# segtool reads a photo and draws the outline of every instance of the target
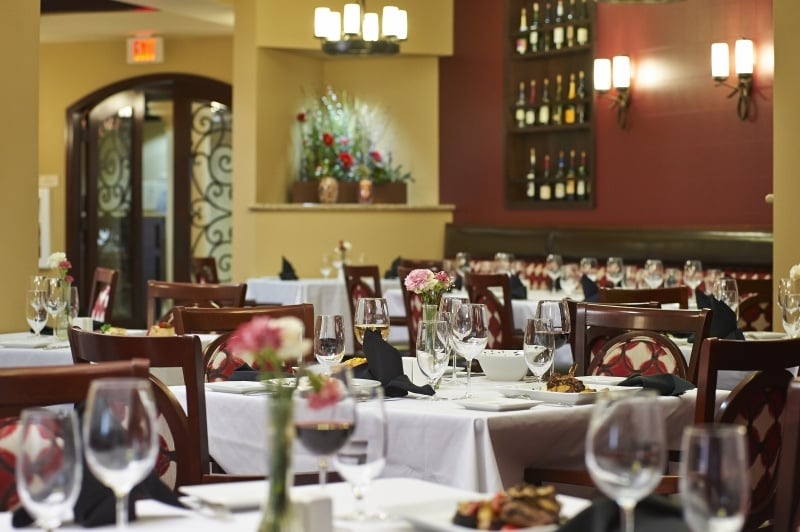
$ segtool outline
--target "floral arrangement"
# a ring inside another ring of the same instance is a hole
[[[336,254],[336,260],[342,264],[347,264],[347,254],[352,246],[350,242],[345,240],[340,240],[337,245],[334,249],[334,253]]]
[[[395,165],[391,152],[384,154],[375,147],[379,136],[376,124],[382,121],[378,112],[359,100],[344,93],[340,96],[329,86],[324,95],[308,102],[306,109],[296,115],[300,139],[300,181],[311,181],[330,175],[340,181],[355,182],[367,178],[378,184],[411,180],[411,174],[403,171],[401,165]]]
[[[406,277],[404,281],[404,285],[406,289],[420,295],[423,304],[427,304],[438,305],[444,293],[449,291],[452,286],[452,280],[446,271],[440,271],[435,273],[428,269],[413,269]]]
[[[57,277],[71,283],[74,281],[73,277],[68,273],[72,266],[71,262],[67,258],[65,252],[54,252],[48,259],[48,266],[56,272]]]

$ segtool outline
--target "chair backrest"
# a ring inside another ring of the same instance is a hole
[[[158,321],[157,312],[161,315],[162,311],[156,307],[163,300],[172,300],[172,306],[222,307],[243,307],[247,288],[246,283],[215,284],[199,284],[179,282],[158,281],[150,280],[147,286],[147,326],[152,325]]]
[[[736,282],[740,298],[739,309],[739,321],[738,325],[741,330],[752,331],[767,331],[772,330],[773,321],[772,316],[773,284],[771,279],[737,279]]]
[[[510,277],[505,274],[465,274],[464,285],[471,303],[486,304],[489,315],[489,339],[486,349],[514,349],[513,334],[513,316],[510,283]],[[500,290],[502,294],[501,299],[496,296],[492,289]]]
[[[571,325],[568,342],[571,347],[572,353],[576,353],[575,344],[575,327],[577,307],[579,301],[567,298],[566,299]],[[636,302],[615,304],[618,306],[626,306],[642,308],[661,308],[660,302],[651,301],[649,302]],[[602,348],[605,342],[596,341],[590,348],[590,359]],[[604,340],[609,340],[617,333],[611,332]],[[595,303],[598,304],[606,304],[604,303]]]
[[[646,330],[624,333],[608,341],[592,358],[587,371],[587,375],[628,376],[636,372],[643,375],[666,374],[673,374],[685,379],[688,369],[684,356],[679,347],[666,336],[660,333]]]
[[[636,307],[589,303],[577,303],[574,327],[575,333],[573,357],[577,366],[576,375],[584,375],[592,362],[592,346],[598,338],[612,338],[623,332],[636,331],[648,331],[658,333],[685,334],[694,334],[694,341],[685,378],[694,383],[697,383],[697,361],[702,340],[708,336],[711,323],[711,313],[708,309],[686,310]]]
[[[140,358],[128,361],[94,365],[84,364],[79,365],[0,368],[0,511],[7,511],[19,504],[14,473],[14,468],[20,445],[20,436],[19,415],[23,409],[30,407],[55,405],[80,402],[86,399],[91,382],[97,378],[128,377],[148,378],[149,361]]]
[[[206,257],[192,257],[191,262],[191,272],[194,283],[201,284],[219,284],[219,279],[216,258],[212,256]]]
[[[207,381],[210,382],[228,379],[235,369],[243,362],[225,349],[229,334],[224,334],[235,330],[238,326],[249,321],[256,316],[268,316],[277,317],[294,316],[301,320],[304,326],[304,337],[313,340],[314,324],[314,309],[312,304],[305,303],[296,305],[247,307],[237,308],[203,308],[178,306],[173,308],[174,324],[176,334],[200,333],[224,333],[204,348],[203,365]],[[314,359],[313,353],[307,353],[305,360],[310,361]]]
[[[170,368],[180,368],[186,388],[186,411],[167,387],[155,377],[151,376],[161,427],[163,456],[159,458],[171,463],[159,472],[162,480],[173,487],[201,483],[204,475],[210,472],[207,429],[206,404],[205,400],[203,356],[200,340],[197,336],[118,336],[92,332],[73,327],[69,331],[70,346],[75,362],[104,362],[137,358],[148,358],[151,367]]]
[[[782,423],[782,450],[777,477],[777,487],[775,505],[774,525],[773,530],[778,531],[787,531],[800,529],[800,380],[796,379],[789,385],[784,416]]]
[[[351,318],[354,317],[356,305],[359,298],[383,297],[380,280],[380,271],[378,265],[362,265],[356,266],[344,264],[343,270],[350,314]],[[353,330],[354,346],[358,344]]]
[[[113,305],[115,298],[118,270],[100,267],[96,267],[94,272],[90,294],[87,304],[87,311],[89,316],[94,320],[100,322],[111,322],[113,314]]]
[[[705,423],[714,419],[718,373],[724,370],[751,371],[756,372],[740,382],[724,401],[716,418],[718,422],[740,424],[746,427],[749,452],[749,468],[751,487],[750,511],[744,529],[750,530],[773,517],[779,460],[786,446],[781,440],[782,423],[787,413],[787,395],[792,376],[786,369],[800,365],[800,339],[749,341],[727,340],[711,338],[703,342],[699,360],[699,377],[695,417],[695,423]]]
[[[637,289],[603,288],[599,288],[598,295],[598,302],[605,303],[623,303],[646,302],[656,301],[662,304],[673,304],[677,303],[681,309],[687,309],[689,296],[688,287],[676,286],[674,287],[646,288]]]

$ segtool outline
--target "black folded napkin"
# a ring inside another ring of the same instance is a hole
[[[42,330],[40,331],[40,335],[45,335],[52,336],[54,333],[53,329],[49,326],[44,326]],[[34,330],[29,328],[29,332],[32,334],[35,334]]]
[[[695,289],[695,295],[698,308],[707,308],[712,310],[712,318],[709,336],[725,339],[745,340],[743,333],[738,328],[736,315],[732,309],[725,303],[717,299],[712,295],[707,295],[699,289]],[[689,341],[693,342],[693,336],[690,336]]]
[[[285,257],[282,257],[282,268],[278,275],[281,280],[297,280],[298,278],[293,267]]]
[[[395,279],[399,277],[398,269],[402,259],[399,255],[397,258],[393,260],[390,266],[389,270],[386,271],[384,275],[384,279]]]
[[[380,381],[385,390],[386,397],[404,397],[410,392],[427,395],[434,395],[435,391],[430,385],[418,386],[412,383],[403,371],[402,356],[399,351],[382,339],[379,333],[367,330],[364,337],[363,347],[367,363],[356,367],[354,373],[354,377],[376,380]]]
[[[640,386],[645,389],[650,389],[657,390],[660,396],[678,396],[696,387],[692,383],[673,374],[660,374],[644,376],[638,373],[634,373],[619,383],[620,386]]]
[[[510,276],[510,290],[512,299],[522,300],[527,299],[527,289],[522,282],[518,274],[514,274]]]
[[[649,532],[690,532],[683,519],[681,508],[662,496],[650,495],[636,505],[635,514],[635,525],[637,530],[645,530]],[[608,498],[603,497],[594,500],[590,506],[571,519],[557,530],[560,532],[616,532],[620,530],[620,510],[616,503]]]
[[[597,283],[588,278],[584,273],[580,279],[580,281],[584,295],[584,302],[597,302],[599,299],[599,289]]]

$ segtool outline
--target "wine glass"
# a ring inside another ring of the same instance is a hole
[[[325,487],[327,479],[328,458],[342,448],[348,440],[356,423],[356,401],[350,392],[352,377],[350,368],[340,367],[326,378],[337,387],[339,397],[336,401],[320,404],[318,392],[306,381],[301,380],[293,395],[294,409],[294,425],[298,440],[304,448],[318,457],[319,473],[319,485]]]
[[[568,341],[571,330],[571,324],[569,308],[566,300],[540,300],[537,304],[534,317],[550,321],[553,335],[554,335],[554,349],[558,349]]]
[[[657,259],[648,259],[644,266],[644,282],[652,289],[657,288],[663,284],[664,280],[664,269],[662,261]]]
[[[356,427],[349,440],[333,457],[333,463],[337,471],[350,485],[356,501],[356,513],[335,517],[339,519],[345,519],[361,521],[384,518],[383,514],[366,511],[365,495],[372,480],[378,476],[385,466],[387,450],[387,421],[384,404],[384,396],[382,387],[365,387],[352,390],[358,404],[356,412]]]
[[[713,291],[714,285],[717,279],[724,277],[724,272],[719,269],[706,269],[705,272],[703,282],[704,280],[704,290],[706,294],[713,295]]]
[[[150,382],[144,379],[128,378],[101,378],[92,382],[89,390],[83,430],[86,464],[100,482],[112,490],[116,498],[116,516],[117,530],[126,529],[128,520],[128,497],[131,489],[148,475],[154,468],[158,451],[157,436],[156,409]]]
[[[708,530],[737,532],[743,527],[749,503],[750,489],[748,475],[746,432],[743,426],[719,424],[691,426],[684,429],[682,441],[679,484],[680,494],[685,520],[693,532],[704,532]]]
[[[617,286],[623,279],[624,275],[624,263],[622,257],[608,257],[606,264],[605,277],[613,286]]]
[[[330,276],[332,269],[332,263],[330,254],[324,253],[321,258],[320,272],[325,280]]]
[[[36,290],[29,290],[26,294],[26,319],[35,336],[39,336],[47,321],[48,317],[47,309],[45,307],[45,292]]]
[[[416,343],[416,360],[419,367],[431,386],[435,387],[437,382],[443,375],[448,363],[449,325],[448,321],[438,319],[431,321],[420,321]],[[439,313],[437,317],[443,317],[449,313]]]
[[[526,322],[524,334],[523,349],[525,360],[528,367],[534,377],[534,389],[541,389],[543,384],[542,378],[547,371],[551,368],[554,358],[554,336],[551,322],[549,319],[529,318]]]
[[[30,277],[30,290],[43,291],[47,291],[47,285],[49,277],[42,275],[34,275]]]
[[[488,310],[484,304],[460,304],[454,311],[451,317],[451,332],[455,349],[467,362],[467,384],[466,392],[463,398],[471,398],[471,367],[473,358],[481,353],[488,341],[489,331],[488,327],[489,323]]]
[[[382,339],[387,341],[389,333],[389,315],[387,301],[383,298],[359,298],[357,301],[354,318],[354,329],[357,342],[363,346],[364,337],[367,330],[380,333]]]
[[[456,267],[457,270],[462,277],[466,274],[470,272],[470,254],[466,252],[457,252],[455,257]]]
[[[69,289],[69,299],[65,309],[68,311],[69,317],[69,321],[70,325],[75,318],[79,316],[80,310],[80,302],[79,297],[78,288],[72,285]]]
[[[692,297],[694,297],[694,292],[703,280],[703,269],[702,262],[698,260],[692,260],[690,259],[685,262],[683,270],[683,283],[691,289],[692,293]]]
[[[50,317],[57,323],[60,316],[67,304],[67,299],[69,296],[68,290],[69,284],[65,280],[57,278],[49,278],[46,283],[45,302],[45,307]]]
[[[47,531],[51,531],[59,527],[64,517],[69,515],[79,495],[83,470],[81,456],[78,422],[74,411],[39,408],[30,408],[22,411],[20,420],[21,432],[19,451],[15,471],[17,491],[24,507],[34,518],[38,526]]]
[[[494,273],[499,274],[511,274],[511,263],[514,259],[514,255],[509,253],[503,252],[497,252],[494,256]]]
[[[715,280],[713,291],[713,296],[720,301],[724,303],[734,311],[738,322],[739,311],[739,301],[738,286],[735,279],[731,278],[723,278]]]
[[[633,265],[625,265],[624,268],[624,277],[622,283],[624,288],[633,289],[637,288],[639,284],[639,270],[637,266]]]
[[[664,424],[656,394],[648,392],[603,392],[593,407],[586,439],[586,462],[591,478],[601,491],[617,502],[621,512],[621,532],[634,532],[634,510],[637,503],[651,492],[660,481],[665,463],[665,445]]]
[[[442,315],[447,315],[448,322],[451,320],[457,306],[463,304],[469,304],[469,298],[464,296],[456,296],[447,294],[440,300],[439,309],[439,313]],[[452,335],[449,335],[448,348],[452,354],[451,365],[452,363],[452,374],[450,379],[446,382],[453,385],[460,384],[456,374],[457,362],[457,353],[454,346]]]
[[[578,264],[572,263],[562,265],[560,276],[560,286],[567,296],[571,296],[576,290],[580,282],[581,274]]]
[[[317,361],[329,368],[333,365],[340,363],[344,355],[345,347],[344,321],[342,315],[319,315],[315,317],[314,334],[314,354]]]
[[[581,273],[591,280],[591,281],[596,282],[597,278],[598,268],[598,262],[596,258],[592,257],[585,257],[580,260],[580,265]]]
[[[557,254],[548,254],[545,261],[545,272],[551,279],[552,292],[556,292],[556,282],[561,274],[561,268],[563,265],[563,260],[561,256]]]
[[[779,305],[781,309],[781,316],[783,328],[789,337],[796,338],[800,330],[800,294],[790,293],[783,295],[779,300]]]

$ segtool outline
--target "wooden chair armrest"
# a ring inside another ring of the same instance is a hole
[[[551,469],[525,468],[524,473],[524,478],[525,482],[537,485],[544,483],[557,483],[591,487],[595,486],[587,470],[571,470]],[[679,477],[676,475],[664,475],[653,493],[662,494],[671,494],[678,493],[678,481]]]

